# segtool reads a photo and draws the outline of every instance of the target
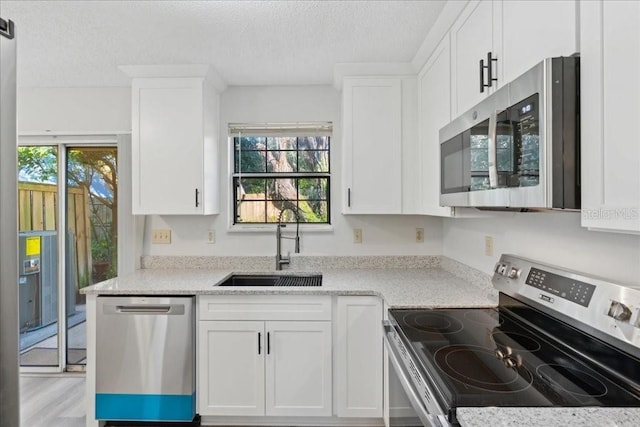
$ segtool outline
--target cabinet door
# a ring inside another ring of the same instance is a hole
[[[331,322],[324,321],[318,322],[307,321],[303,322],[289,322],[271,321],[265,323],[267,335],[266,376],[266,416],[331,416],[332,377]]]
[[[446,216],[452,216],[452,208],[439,206],[440,182],[440,155],[439,130],[451,121],[450,106],[451,102],[450,87],[451,76],[450,71],[450,47],[448,35],[446,36],[429,59],[419,76],[419,117],[420,129],[422,176],[422,213],[429,215]]]
[[[624,232],[640,233],[640,144],[638,140],[637,124],[640,117],[640,24],[640,1],[610,1],[581,1],[581,138],[582,226],[597,229]]]
[[[502,60],[498,62],[498,77],[500,82],[510,82],[547,57],[564,56],[569,56],[577,52],[576,21],[577,2],[573,0],[558,0],[550,1],[528,0],[509,0],[501,2],[502,10]]]
[[[135,79],[132,86],[133,94],[132,149],[133,181],[133,214],[195,214],[202,213],[203,171],[203,84],[201,79]]]
[[[346,78],[343,87],[343,112],[344,174],[345,182],[343,213],[364,214],[400,214],[402,209],[402,173],[401,169],[402,155],[402,78]]]
[[[264,322],[258,321],[199,321],[198,397],[199,401],[199,414],[204,415],[264,415],[265,410],[264,385],[265,374],[264,369]]]
[[[487,52],[493,52],[500,62],[500,57],[494,50],[494,28],[499,21],[493,16],[500,11],[492,0],[471,1],[451,28],[452,106],[452,115],[456,117],[471,108],[490,93],[487,87],[480,93],[480,74],[479,61],[484,59],[486,66]],[[493,82],[494,87],[501,82]],[[484,76],[486,83],[487,77],[486,70]],[[493,70],[497,69],[493,63]]]
[[[337,298],[337,332],[335,353],[336,369],[337,413],[339,417],[363,417],[380,418],[383,414],[383,343],[381,321],[382,323],[382,304],[380,298],[365,296],[346,296]]]

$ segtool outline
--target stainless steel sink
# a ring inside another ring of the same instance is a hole
[[[317,286],[322,286],[322,274],[295,274],[273,275],[266,275],[258,274],[254,275],[250,274],[234,274],[218,285],[219,286],[291,286],[302,286],[306,287]]]

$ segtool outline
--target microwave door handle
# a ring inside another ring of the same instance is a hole
[[[488,156],[489,180],[490,188],[497,188],[498,184],[497,161],[497,111],[493,111],[489,117],[488,142]]]

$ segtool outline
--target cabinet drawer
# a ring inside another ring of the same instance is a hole
[[[311,296],[289,295],[276,296],[254,295],[205,295],[198,298],[199,313],[199,320],[331,320],[331,296]]]

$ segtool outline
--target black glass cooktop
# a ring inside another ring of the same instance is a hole
[[[640,357],[624,353],[596,339],[541,313],[530,313],[528,308],[501,294],[501,307],[492,309],[389,310],[390,315],[399,327],[403,338],[436,390],[443,407],[453,412],[458,407],[513,406],[601,406],[640,407]],[[541,331],[550,330],[561,342]]]

